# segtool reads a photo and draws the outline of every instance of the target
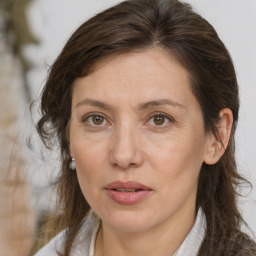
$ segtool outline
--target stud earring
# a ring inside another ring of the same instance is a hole
[[[75,159],[73,158],[71,158],[69,165],[69,166],[71,170],[75,170],[76,168]]]

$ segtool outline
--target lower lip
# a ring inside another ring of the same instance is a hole
[[[122,192],[114,190],[112,190],[106,189],[107,193],[111,199],[115,202],[119,204],[126,205],[131,205],[139,203],[141,201],[147,197],[152,191],[150,190],[142,190],[135,192]]]

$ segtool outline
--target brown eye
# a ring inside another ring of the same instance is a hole
[[[157,114],[153,116],[149,119],[148,124],[154,127],[157,127],[162,128],[167,126],[171,123],[173,122],[172,118],[168,116],[161,114]]]
[[[84,121],[91,126],[102,126],[107,124],[107,122],[105,118],[103,116],[99,115],[91,115],[87,117]]]
[[[155,116],[154,118],[153,116],[153,121],[155,125],[159,126],[164,124],[166,120],[167,119],[163,116]]]
[[[104,120],[105,119],[101,116],[93,116],[92,118],[93,124],[98,125],[99,125],[103,124]]]

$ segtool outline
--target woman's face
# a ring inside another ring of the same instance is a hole
[[[94,72],[89,76],[75,80],[73,85],[72,106],[72,113],[70,125],[70,151],[76,162],[76,169],[80,185],[85,198],[93,209],[108,227],[122,232],[135,232],[144,231],[173,223],[182,224],[188,217],[194,219],[195,215],[195,206],[199,171],[206,156],[209,145],[209,136],[205,133],[201,109],[198,102],[192,93],[187,71],[180,65],[164,50],[157,48],[138,52],[124,54],[99,64]]]

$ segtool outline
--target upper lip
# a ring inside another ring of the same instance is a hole
[[[115,181],[110,183],[104,188],[111,190],[118,189],[128,189],[145,190],[151,190],[153,189],[145,185],[135,181],[129,181],[125,182],[119,181]]]

